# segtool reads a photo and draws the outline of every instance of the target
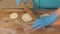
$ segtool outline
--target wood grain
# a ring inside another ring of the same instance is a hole
[[[39,30],[32,29],[31,26],[34,22],[35,21],[27,22],[23,22],[21,19],[21,17],[25,12],[18,10],[14,11],[16,10],[0,10],[0,34],[8,34],[12,34],[11,31],[14,31],[15,34],[60,34],[59,30],[60,32],[60,26],[54,26],[57,25],[58,22],[60,22],[60,20],[59,18],[56,22],[56,24],[55,24],[50,27],[52,29],[45,29],[43,28]],[[13,19],[9,18],[9,15],[12,13],[18,13],[19,15],[17,19]],[[55,30],[52,28],[56,27],[56,29]],[[1,29],[2,29],[2,30],[1,31]],[[9,30],[9,31],[8,32],[8,30]],[[8,33],[6,33],[6,32],[7,32]]]

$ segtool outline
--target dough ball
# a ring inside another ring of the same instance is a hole
[[[43,14],[41,15],[40,16],[40,17],[49,16],[51,14]]]
[[[22,17],[22,20],[25,21],[31,21],[32,19],[32,18],[29,14],[25,13]]]
[[[10,13],[10,18],[14,19],[18,17],[18,14],[16,13],[12,13],[11,15]]]

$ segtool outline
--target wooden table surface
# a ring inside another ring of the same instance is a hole
[[[21,10],[22,11],[16,10],[0,10],[0,34],[56,34],[60,34],[60,27],[58,26],[54,26],[57,24],[59,24],[60,25],[58,22],[60,22],[60,19],[59,19],[54,23],[56,24],[54,24],[48,28],[47,29],[43,28],[39,30],[35,30],[31,28],[31,26],[34,22],[35,21],[28,22],[24,22],[21,20],[21,16],[26,12],[24,12]],[[8,16],[12,13],[18,13],[18,15],[19,15],[17,19],[12,19]],[[6,32],[7,32],[8,33],[6,33]]]

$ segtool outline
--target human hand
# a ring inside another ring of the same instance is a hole
[[[53,24],[60,16],[60,9],[59,7],[56,11],[55,9],[55,12],[48,16],[42,17],[41,17],[35,21],[33,25],[32,24],[32,28],[40,29],[41,28],[45,26],[47,26]]]

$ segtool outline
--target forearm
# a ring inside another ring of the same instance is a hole
[[[58,10],[55,10],[54,14],[55,12],[55,14],[58,18],[59,19],[52,24],[52,25],[57,26],[55,25],[60,25],[60,8],[56,9]]]
[[[56,9],[58,10],[54,10],[56,11],[54,12],[59,19],[60,17],[60,8]]]

